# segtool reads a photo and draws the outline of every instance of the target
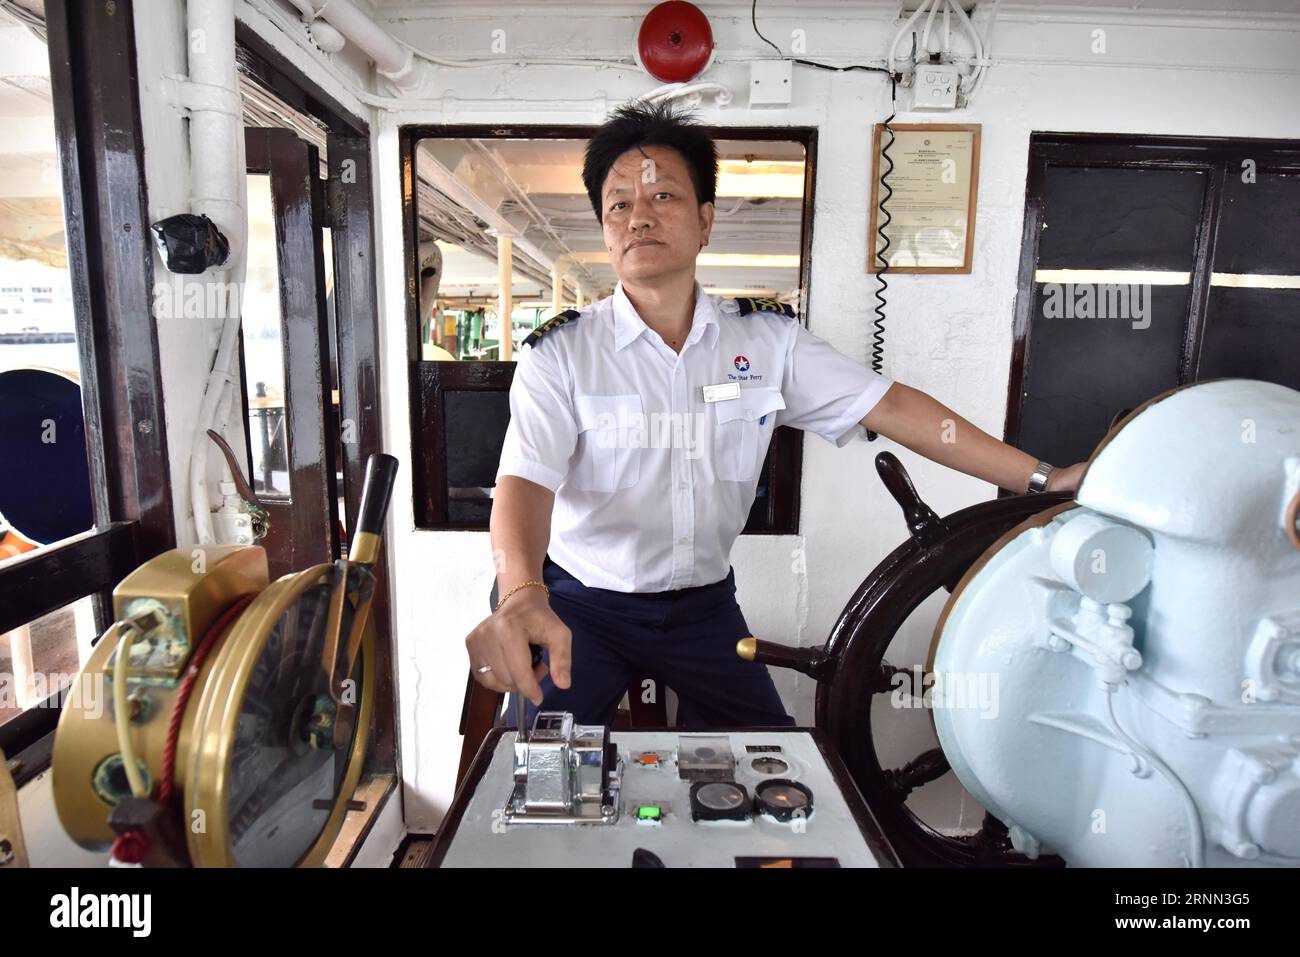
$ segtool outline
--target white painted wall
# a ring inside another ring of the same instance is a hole
[[[890,281],[885,373],[931,394],[988,431],[1000,436],[1005,413],[1029,135],[1036,130],[1260,137],[1300,137],[1299,19],[1295,16],[1198,17],[1055,8],[1049,13],[1003,4],[993,37],[994,67],[972,108],[943,116],[900,112],[897,122],[952,121],[984,124],[974,265],[970,276],[895,276]],[[942,514],[994,496],[989,485],[926,462],[884,440],[837,449],[812,435],[805,441],[800,535],[741,537],[733,553],[741,605],[757,636],[803,645],[822,644],[851,593],[874,565],[906,537],[897,509],[876,478],[871,460],[883,448],[899,453],[927,501]],[[718,60],[706,75],[737,93],[730,107],[720,110],[706,97],[700,116],[721,125],[815,125],[819,135],[809,327],[852,357],[867,360],[874,279],[866,273],[871,126],[888,114],[889,88],[882,76],[796,68],[793,107],[748,110],[746,58],[769,50],[751,32],[748,3],[703,3],[717,40]],[[460,745],[457,731],[467,664],[462,638],[486,613],[493,572],[486,533],[413,531],[409,470],[401,472],[395,497],[389,546],[393,578],[407,826],[415,831],[435,827],[451,798]],[[375,133],[387,450],[407,460],[410,455],[398,128],[409,123],[599,123],[608,107],[660,85],[635,67],[432,69],[423,100],[380,115]],[[646,5],[616,2],[562,17],[545,2],[505,11],[479,5],[389,4],[380,9],[394,33],[426,52],[453,57],[487,56],[498,28],[509,52],[589,58],[627,55]],[[892,8],[761,3],[762,31],[788,51],[793,30],[805,31],[807,59],[878,64],[894,27]],[[976,827],[981,815],[949,777],[915,805],[941,825]],[[891,716],[886,763],[902,763],[931,745],[927,720],[912,713]],[[941,601],[932,599],[909,622],[906,650],[890,657],[899,666],[922,661]],[[814,688],[802,675],[775,674],[787,706],[801,723],[811,723]],[[1106,54],[1091,53],[1097,29],[1106,31]]]

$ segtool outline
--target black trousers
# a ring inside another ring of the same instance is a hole
[[[738,658],[735,642],[751,634],[735,598],[734,568],[724,580],[708,585],[656,593],[628,593],[585,586],[547,556],[543,570],[553,611],[572,631],[571,683],[568,689],[555,688],[549,673],[539,682],[544,696],[540,710],[572,712],[581,724],[609,724],[632,677],[640,673],[655,678],[654,694],[662,695],[665,684],[678,696],[678,719],[684,727],[792,726],[795,722],[784,709],[766,666]],[[515,726],[514,694],[504,716],[507,726]],[[531,724],[539,708],[528,701],[527,721]]]

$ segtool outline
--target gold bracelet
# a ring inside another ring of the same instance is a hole
[[[512,587],[506,594],[499,599],[494,610],[494,613],[499,610],[506,600],[516,592],[523,588],[531,586],[541,587],[546,593],[549,599],[549,589],[541,580],[529,580]]]

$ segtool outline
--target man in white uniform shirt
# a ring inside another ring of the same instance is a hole
[[[1056,470],[988,435],[927,395],[881,376],[839,352],[803,327],[790,308],[769,300],[723,300],[706,295],[695,280],[695,257],[708,242],[715,215],[717,151],[707,132],[667,107],[636,104],[617,111],[589,142],[582,174],[619,282],[612,296],[551,320],[524,341],[512,385],[510,421],[500,462],[490,526],[501,597],[495,611],[465,639],[475,677],[489,689],[526,695],[530,722],[538,709],[571,711],[581,723],[607,724],[633,675],[650,674],[678,694],[678,719],[687,726],[791,725],[765,667],[736,656],[736,640],[751,634],[736,601],[729,553],[749,514],[760,469],[776,425],[809,430],[842,447],[862,425],[936,461],[1016,492],[1075,489],[1084,464]],[[533,667],[529,644],[542,647],[542,663]]]

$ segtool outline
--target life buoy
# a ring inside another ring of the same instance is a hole
[[[22,539],[39,545],[55,542],[89,529],[93,523],[81,388],[76,372],[39,367],[28,367],[0,372],[0,487],[0,513]]]

